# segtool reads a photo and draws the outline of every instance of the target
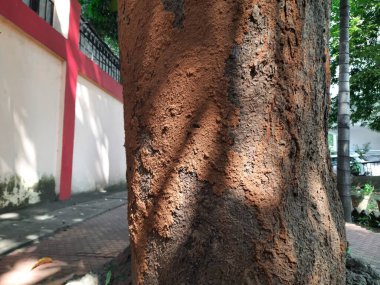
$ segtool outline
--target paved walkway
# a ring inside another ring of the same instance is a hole
[[[24,209],[0,214],[0,256],[38,240],[39,238],[47,236],[62,228],[68,227],[81,222],[115,208],[120,206],[126,203],[127,197],[126,191],[107,193],[94,192],[84,193],[75,196],[71,199],[63,202],[59,201],[45,204],[40,204]]]
[[[126,199],[126,193],[122,192],[100,197],[91,201],[82,201],[63,206],[60,204],[14,212],[12,221],[12,215],[0,215],[0,219],[6,220],[0,223],[0,236],[5,240],[13,240],[14,244],[6,249],[4,242],[2,251],[13,251],[0,257],[0,285],[22,285],[43,284],[56,285],[60,284],[76,275],[98,270],[108,261],[115,257],[129,245],[128,234]],[[380,271],[380,233],[374,233],[353,224],[346,224],[347,235],[353,255],[367,261],[376,269]],[[51,257],[55,262],[40,266],[32,271],[31,269],[38,259],[44,257]],[[26,246],[24,245],[32,241],[28,239],[35,239],[32,245]],[[19,249],[14,250],[14,246],[25,246]]]
[[[41,225],[40,220],[36,220],[31,217],[19,220],[16,227],[8,233],[8,237],[19,237],[19,241],[23,241],[24,233],[30,233],[27,229],[36,231],[36,236],[40,235],[45,236],[31,245],[15,250],[8,254],[0,257],[0,285],[11,285],[42,284],[57,285],[62,283],[76,275],[98,270],[108,261],[115,257],[129,245],[128,236],[126,193],[118,193],[91,201],[58,209],[48,213],[51,221],[46,224]],[[52,257],[54,263],[42,265],[32,271],[31,269],[38,259],[44,257]],[[41,227],[49,227],[49,232],[41,231]],[[59,223],[59,219],[64,219],[65,224]],[[3,224],[0,228],[1,235],[5,234],[2,230]],[[23,235],[15,235],[19,230]],[[80,223],[79,219],[87,221]]]
[[[369,231],[366,229],[354,224],[346,224],[347,239],[348,239],[353,256],[360,258],[370,264],[380,273],[380,233],[376,233]]]

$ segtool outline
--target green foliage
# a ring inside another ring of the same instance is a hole
[[[374,193],[371,196],[367,207],[368,211],[379,211],[377,201],[380,197],[378,194]]]
[[[365,186],[361,186],[359,185],[352,189],[353,193],[357,193],[355,194],[362,196],[367,196],[371,195],[374,191],[374,186],[368,183],[367,183],[363,185]]]
[[[332,151],[330,150],[332,150],[334,143],[334,138],[332,134],[328,134],[328,146],[331,153]]]
[[[363,211],[359,213],[355,208],[352,213],[352,218],[353,222],[368,229],[368,230],[372,230],[380,227],[380,217],[379,217],[373,212],[368,213],[367,211]]]
[[[351,118],[353,123],[360,122],[366,122],[371,129],[380,131],[380,37],[380,0],[356,0],[350,2],[351,9],[350,14],[350,26],[349,30],[350,42],[350,60],[351,70],[350,74]],[[332,0],[332,9],[330,33],[331,35],[330,42],[331,64],[332,84],[338,84],[337,71],[339,63],[339,0]],[[330,117],[330,126],[335,126],[337,119],[337,97],[332,99],[332,111]]]
[[[352,248],[349,246],[347,246],[346,251],[346,255],[351,255],[352,253]]]
[[[350,170],[351,174],[356,176],[360,174],[361,167],[360,166],[359,162],[355,161],[351,164],[350,165]]]
[[[112,273],[112,272],[113,271],[109,270],[106,275],[105,284],[105,285],[109,285],[111,281]]]
[[[368,143],[364,144],[361,148],[357,145],[353,146],[355,147],[355,151],[359,156],[360,159],[365,159],[365,155],[370,149],[370,143]]]
[[[367,227],[369,226],[370,218],[367,216],[362,216],[358,217],[358,223],[363,226]]]
[[[374,186],[370,184],[365,184],[361,189],[360,191],[361,195],[366,196],[371,195],[374,191]]]
[[[98,34],[106,44],[110,47],[113,52],[117,55],[119,54],[118,41],[117,13],[117,0],[78,0],[82,6],[82,15],[94,28]]]

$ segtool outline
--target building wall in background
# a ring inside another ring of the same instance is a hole
[[[60,126],[59,122],[62,115],[62,109],[61,105],[64,87],[64,62],[40,45],[27,37],[9,22],[0,17],[0,102],[0,128],[1,132],[0,139],[0,181],[15,176],[22,178],[23,185],[26,189],[36,184],[43,175],[57,178],[60,170],[58,161],[60,156],[59,141]],[[25,189],[16,195],[19,199],[24,200],[28,194]]]
[[[66,0],[55,0],[54,3],[55,7],[54,12],[53,23],[53,27],[67,39],[68,38],[69,28],[69,23],[70,5],[70,1]]]
[[[59,199],[68,199],[73,194],[86,191],[92,191],[99,187],[109,187],[117,183],[125,183],[125,168],[126,163],[123,144],[124,140],[122,90],[122,86],[82,53],[79,48],[79,26],[81,9],[77,0],[55,0],[55,9],[52,27],[25,4],[25,0],[0,0],[0,98],[1,102],[0,107],[0,210],[31,204],[48,199],[55,199],[58,193]]]
[[[366,127],[358,126],[351,126],[350,133],[350,151],[353,152],[355,151],[355,146],[357,145],[360,147],[367,143],[370,143],[370,150],[369,154],[372,155],[380,156],[380,132],[373,131]],[[337,137],[337,130],[331,130],[328,132],[334,136],[335,143],[334,146],[335,146],[333,150],[336,151],[337,141],[336,143]]]
[[[379,156],[380,154],[380,132],[373,131],[366,127],[356,126],[351,126],[351,146],[353,146],[353,150],[355,149],[354,146],[357,145],[360,147],[367,143],[370,143],[370,149],[372,153],[376,152]]]
[[[126,166],[125,162],[123,120],[123,105],[104,91],[88,80],[80,76],[78,76],[77,90],[74,145],[72,188],[72,193],[77,193],[87,191],[90,189],[97,189],[121,182],[125,180]]]

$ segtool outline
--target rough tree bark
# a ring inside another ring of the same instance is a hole
[[[331,174],[326,140],[328,99],[325,50],[328,40],[329,1],[322,1],[174,0],[119,0],[119,30],[124,88],[127,171],[129,198],[129,221],[134,284],[345,284],[344,254],[346,246],[342,208]]]
[[[339,83],[338,106],[338,154],[337,177],[337,185],[344,211],[344,217],[346,222],[352,222],[351,214],[352,210],[352,205],[350,192],[351,186],[350,155],[350,97],[349,74],[350,70],[349,63],[349,12],[350,14],[349,0],[340,0],[340,31],[339,54]]]

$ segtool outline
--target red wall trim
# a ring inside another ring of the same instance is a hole
[[[1,15],[12,22],[18,27],[34,39],[39,42],[61,58],[66,59],[66,53],[65,44],[66,40],[64,36],[63,36],[52,27],[20,0],[0,0],[0,15]]]
[[[122,86],[110,76],[106,72],[99,68],[94,68],[98,66],[85,55],[81,52],[80,52],[78,61],[79,65],[79,73],[83,76],[91,80],[96,83],[100,86],[112,96],[119,101],[123,103]]]
[[[106,91],[119,101],[123,103],[122,86],[82,53],[79,48],[79,32],[81,8],[77,0],[70,0],[70,14],[69,31],[68,40],[64,37],[24,4],[21,0],[0,0],[0,15],[12,22],[23,31],[54,53],[66,61],[66,72],[63,123],[61,168],[60,187],[59,197],[62,201],[71,197],[71,190],[73,157],[75,122],[75,112],[76,90],[78,73],[89,79]]]
[[[60,188],[59,197],[62,201],[71,197],[72,168],[73,162],[74,134],[75,130],[75,111],[76,91],[77,75],[78,73],[76,67],[71,65],[70,66],[68,62],[66,72],[65,94],[64,103],[64,114],[62,136],[62,146],[61,167]]]
[[[21,0],[0,0],[0,14],[17,26],[26,33],[63,59],[67,60],[70,58],[74,58],[78,67],[78,71],[80,74],[94,82],[122,103],[123,101],[122,86],[105,72],[97,65],[93,62],[79,50],[79,24],[80,18],[78,15],[74,18],[70,17],[69,34],[71,26],[78,27],[78,32],[70,35],[68,40],[58,32],[24,4]],[[80,13],[80,6],[76,0],[71,0],[70,13]],[[67,53],[68,49],[66,45],[70,45],[70,54]],[[70,41],[77,43],[76,45],[69,44]],[[73,11],[71,7],[75,7]],[[76,23],[70,21],[74,20]]]
[[[71,193],[72,175],[73,159],[75,124],[75,113],[76,91],[78,72],[78,64],[79,30],[81,9],[76,0],[71,0],[70,7],[69,31],[68,38],[66,45],[67,63],[66,72],[65,93],[64,104],[62,144],[61,172],[60,183],[60,191],[59,196],[61,200],[65,200],[71,197]]]

